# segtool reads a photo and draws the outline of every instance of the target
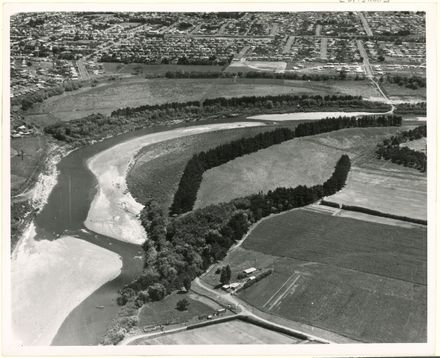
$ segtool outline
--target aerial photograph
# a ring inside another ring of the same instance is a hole
[[[426,11],[240,11],[236,12],[50,11],[16,12],[9,17],[9,57],[10,145],[10,241],[4,256],[10,262],[10,326],[11,344],[18,347],[79,346],[145,346],[188,345],[296,345],[305,345],[384,343],[428,343],[428,296],[427,121],[427,100]]]

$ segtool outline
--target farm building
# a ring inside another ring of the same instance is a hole
[[[251,268],[245,269],[243,272],[248,275],[249,274],[250,274],[256,271],[256,268],[252,267]]]

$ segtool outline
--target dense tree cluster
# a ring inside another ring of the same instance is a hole
[[[394,163],[400,164],[409,167],[416,168],[422,172],[426,172],[427,159],[426,154],[422,152],[416,151],[404,146],[400,146],[400,144],[410,141],[426,137],[426,125],[425,125],[414,128],[415,129],[402,132],[395,136],[385,139],[382,143],[378,144],[376,151],[377,157],[380,159],[390,160]]]
[[[379,102],[375,102],[363,101],[361,96],[341,95],[328,95],[324,96],[316,95],[298,95],[282,94],[280,95],[254,96],[247,96],[228,98],[221,97],[209,99],[205,99],[204,101],[174,102],[157,105],[144,105],[136,107],[129,107],[116,110],[111,113],[111,117],[124,116],[130,116],[142,113],[156,110],[181,109],[198,107],[201,112],[212,112],[225,107],[256,107],[271,108],[279,106],[288,106],[295,107],[295,111],[304,111],[308,109],[337,108],[353,108],[379,110],[388,110],[389,106]]]
[[[416,103],[400,103],[395,105],[395,109],[394,113],[397,114],[415,114],[426,115],[427,111],[426,106],[426,102],[418,102]]]
[[[282,142],[293,138],[294,132],[287,128],[280,128],[273,131],[262,133],[250,138],[243,138],[214,148],[206,152],[202,152],[193,156],[188,162],[185,168],[182,176],[170,210],[170,214],[180,214],[192,210],[202,179],[203,173],[207,170],[225,163],[233,159]]]
[[[143,248],[145,255],[145,267],[142,273],[138,278],[121,290],[118,303],[123,305],[130,301],[139,307],[146,302],[162,299],[165,295],[181,288],[185,280],[191,281],[202,273],[213,263],[223,259],[231,245],[243,237],[251,225],[263,217],[301,206],[307,205],[319,199],[324,195],[331,195],[342,188],[350,168],[350,158],[344,154],[338,161],[331,177],[322,185],[316,185],[311,187],[301,186],[294,188],[278,188],[265,194],[261,193],[242,198],[236,199],[228,203],[223,203],[206,207],[175,218],[166,217],[158,204],[153,201],[148,201],[141,213],[140,220],[148,235],[148,240],[144,243]],[[225,283],[231,276],[226,267],[223,271],[223,279]]]
[[[408,76],[392,75],[394,76],[388,75],[386,80],[390,83],[394,83],[400,86],[412,89],[425,88],[426,86],[426,78],[422,77],[414,76],[406,77]]]
[[[11,98],[11,105],[21,105],[21,108],[24,110],[31,108],[34,103],[41,102],[50,97],[62,94],[66,91],[72,91],[81,88],[83,85],[83,83],[79,81],[69,81],[61,85],[56,86],[45,89],[18,97]]]
[[[365,78],[365,76],[357,74],[353,76],[348,76],[339,74],[306,74],[295,72],[287,72],[281,73],[258,71],[239,72],[213,71],[185,71],[181,70],[179,71],[167,71],[163,76],[167,78],[232,78],[236,77],[241,78],[248,78],[252,79],[256,78],[269,79],[294,80],[317,81],[342,80],[361,80]]]
[[[244,139],[237,140],[214,148],[206,152],[202,152],[193,156],[188,162],[184,170],[181,178],[170,209],[170,214],[181,214],[191,210],[196,200],[197,194],[205,171],[225,163],[236,158],[294,138],[327,132],[344,128],[357,127],[388,126],[401,126],[401,117],[381,115],[383,116],[346,117],[330,118],[299,124],[294,131],[287,128],[280,128],[270,132],[261,133],[256,136]]]
[[[385,111],[389,109],[389,105],[378,102],[363,101],[361,96],[337,95],[328,96],[310,95],[278,95],[274,96],[253,96],[233,98],[222,98],[207,99],[202,102],[197,101],[181,102],[171,102],[171,103],[122,108],[112,112],[110,117],[100,114],[94,114],[87,117],[70,121],[57,123],[46,127],[45,132],[60,140],[72,143],[81,143],[100,139],[109,135],[135,130],[159,124],[165,125],[177,121],[196,121],[211,116],[216,118],[240,115],[250,115],[259,113],[263,110],[268,113],[320,111],[342,110]]]

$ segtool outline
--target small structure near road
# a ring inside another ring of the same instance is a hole
[[[255,267],[251,267],[242,271],[244,272],[244,273],[248,275],[256,271],[257,269]]]

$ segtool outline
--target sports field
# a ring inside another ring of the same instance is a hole
[[[327,179],[333,171],[335,163],[342,154],[347,153],[352,161],[353,170],[358,167],[362,169],[368,165],[379,165],[377,176],[387,176],[388,172],[382,172],[382,166],[386,170],[391,163],[375,159],[374,151],[377,144],[387,137],[407,128],[386,127],[388,128],[350,128],[314,136],[299,138],[241,157],[205,172],[197,197],[196,207],[201,207],[211,204],[230,200],[237,197],[266,191],[281,186],[296,186],[302,184],[311,185],[321,183]],[[372,202],[374,208],[388,197],[391,203],[397,201],[404,202],[404,194],[396,196],[396,192],[387,187],[382,187],[380,182],[376,180],[370,180],[370,185],[376,189],[373,194],[365,192],[356,193],[356,199],[363,198]],[[411,182],[414,175],[426,184],[426,178],[414,169],[402,168],[396,165],[403,171],[401,184],[402,192],[413,189]],[[422,191],[415,200],[423,206],[427,201]],[[404,178],[406,171],[410,176],[411,180]],[[394,210],[399,211],[402,207],[396,206]]]
[[[231,252],[221,264],[230,264],[233,278],[244,269],[253,266],[259,269],[274,268],[273,274],[239,293],[239,297],[254,306],[271,314],[334,332],[347,337],[365,342],[426,342],[426,228],[415,225],[409,228],[338,216],[332,216],[331,212],[318,212],[305,209],[298,209],[262,221],[250,234],[241,246]],[[203,279],[208,283],[215,284],[219,277],[212,272]]]
[[[201,328],[164,335],[154,338],[140,339],[130,343],[134,345],[148,345],[159,344],[163,345],[184,344],[294,344],[302,342],[292,337],[266,329],[260,327],[255,325],[238,320],[234,320],[226,322],[215,324]]]

